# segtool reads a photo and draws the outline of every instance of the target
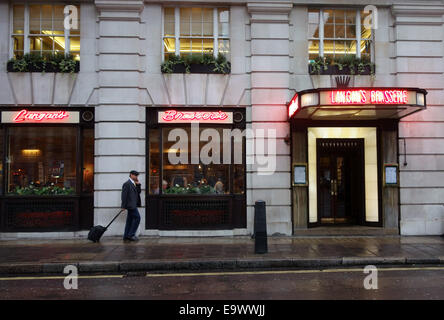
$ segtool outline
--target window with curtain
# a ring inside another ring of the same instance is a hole
[[[12,40],[11,50],[14,57],[22,56],[26,53],[38,53],[44,55],[48,55],[58,53],[72,54],[76,60],[80,60],[80,23],[77,24],[78,29],[65,29],[64,22],[65,18],[64,5],[56,4],[37,4],[28,3],[24,4],[16,4],[12,6],[12,32],[11,36]],[[76,5],[78,17],[78,21],[80,21],[80,8]]]
[[[184,56],[192,54],[212,54],[216,56],[220,53],[224,54],[228,59],[230,54],[229,31],[229,8],[187,8],[189,7],[177,8],[165,7],[163,18],[163,47],[164,59],[168,59],[169,55],[177,55]]]
[[[352,9],[309,9],[308,14],[308,24],[309,56],[310,63],[318,56],[327,57],[332,59],[347,55],[354,55],[359,58],[365,58],[372,60],[372,42],[373,35],[371,29],[364,26],[365,18],[371,13],[366,13],[360,10]]]

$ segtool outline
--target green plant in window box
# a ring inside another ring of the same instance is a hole
[[[178,70],[178,73],[206,73],[210,72],[225,74],[230,73],[231,69],[231,65],[230,63],[223,54],[219,54],[217,58],[214,57],[212,53],[206,53],[202,54],[193,54],[189,55],[184,58],[179,56],[171,55],[166,61],[162,63],[161,68],[162,73],[171,73],[176,72],[177,66],[183,65],[183,71]]]
[[[316,74],[320,75],[323,70],[327,72],[328,68],[331,64],[331,59],[328,57],[320,57],[320,56],[310,63],[311,71],[310,69],[310,74]]]
[[[74,55],[66,55],[63,53],[57,53],[43,56],[39,53],[27,53],[22,57],[18,57],[10,59],[7,64],[7,68],[9,72],[51,72],[74,73],[79,71],[80,63],[74,59]]]
[[[76,61],[75,61],[73,56],[71,55],[67,55],[63,57],[59,63],[60,72],[65,73],[74,73],[76,69]]]
[[[167,194],[183,194],[187,193],[187,191],[185,187],[182,187],[178,185],[176,185],[174,186],[169,188],[164,191]]]
[[[317,57],[314,61],[310,63],[310,74],[320,74],[324,71],[328,70],[330,66],[337,66],[336,72],[342,72],[353,75],[358,74],[358,75],[367,74],[370,70],[370,75],[374,76],[375,72],[375,64],[371,62],[370,58],[367,56],[360,58],[356,58],[355,54],[347,54],[334,58],[333,62],[329,58]],[[335,70],[331,70],[331,74],[335,74]]]
[[[27,68],[28,66],[26,61],[22,58],[17,58],[19,59],[12,59],[8,62],[12,63],[12,67],[14,71],[19,72],[27,72]]]
[[[29,186],[25,187],[16,187],[14,191],[11,193],[14,195],[19,195],[23,196],[34,195],[42,196],[53,195],[71,195],[75,194],[75,192],[73,188],[60,187],[53,184],[49,186],[37,187],[32,182]]]
[[[211,194],[215,193],[215,192],[214,188],[209,185],[202,185],[204,186],[200,186],[200,193],[203,194]]]
[[[226,74],[230,72],[231,70],[231,66],[230,62],[226,59],[225,55],[219,53],[217,59],[215,59],[214,64],[213,62],[214,66],[213,72],[214,71],[218,73]]]
[[[183,65],[185,64],[185,60],[181,57],[176,55],[170,55],[168,59],[162,63],[161,67],[161,71],[164,73],[173,73],[175,65]]]
[[[214,188],[209,185],[197,186],[188,185],[187,187],[182,187],[178,185],[169,188],[165,190],[165,194],[211,194],[215,193]]]

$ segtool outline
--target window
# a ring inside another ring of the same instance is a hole
[[[357,58],[367,58],[373,61],[371,48],[373,43],[372,39],[373,37],[372,30],[364,27],[364,19],[371,13],[364,13],[363,11],[352,9],[309,9],[308,16],[309,61],[313,61],[317,56],[328,57],[334,59],[346,55],[356,55]]]
[[[245,174],[243,160],[242,163],[223,164],[224,141],[220,140],[219,152],[217,152],[217,148],[212,150],[209,155],[213,161],[203,163],[201,160],[198,164],[192,163],[190,151],[193,147],[189,138],[187,146],[181,150],[176,147],[177,140],[169,141],[169,135],[175,136],[175,133],[170,131],[177,129],[173,127],[164,127],[160,129],[149,129],[149,193],[153,195],[160,194],[190,194],[213,195],[244,194],[245,186]],[[232,138],[233,149],[244,153],[244,139],[238,139]],[[169,155],[174,152],[176,156],[187,160],[177,163],[171,163]],[[219,137],[223,138],[225,129],[232,130],[228,128],[217,127],[210,130],[216,130]],[[191,129],[189,126],[180,128],[187,137],[191,137]],[[202,152],[208,142],[202,140],[200,143],[199,152]],[[200,125],[199,132],[199,136],[208,128]],[[216,150],[217,154],[211,154]]]
[[[8,129],[8,147],[7,162],[8,171],[7,180],[7,189],[8,193],[20,194],[30,188],[43,191],[45,187],[58,188],[59,194],[71,194],[76,192],[76,179],[77,139],[78,129],[75,127],[44,127],[31,126],[29,127],[12,127]]]
[[[83,174],[82,193],[92,193],[94,190],[94,128],[84,128],[83,131]]]
[[[169,55],[176,55],[184,56],[192,54],[212,54],[216,56],[220,53],[224,54],[228,59],[230,50],[229,39],[229,8],[172,8],[164,7],[163,40],[163,58],[167,60]]]
[[[65,29],[64,22],[66,14],[64,13],[65,5],[35,4],[18,4],[12,6],[11,11],[12,18],[11,47],[11,56],[15,57],[22,56],[26,53],[38,53],[46,55],[57,53],[73,54],[76,60],[80,60],[80,24],[73,24],[78,29]],[[77,14],[80,15],[79,7],[77,6]],[[77,20],[80,21],[80,16]]]

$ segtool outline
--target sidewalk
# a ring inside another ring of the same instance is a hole
[[[243,270],[255,268],[311,268],[341,266],[365,265],[369,264],[380,265],[444,264],[444,238],[435,236],[425,237],[385,237],[268,237],[268,254],[254,254],[254,240],[248,237],[164,238],[146,237],[135,243],[125,243],[119,238],[104,237],[101,243],[92,243],[85,239],[67,240],[0,240],[0,275],[48,273],[49,274],[62,273],[65,266],[69,264],[78,265],[80,273],[105,272],[165,271],[192,270]]]

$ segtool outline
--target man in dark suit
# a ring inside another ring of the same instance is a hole
[[[140,215],[137,208],[141,206],[141,200],[140,196],[141,190],[141,185],[138,180],[139,171],[131,170],[128,181],[125,182],[122,187],[122,192],[121,196],[122,202],[121,206],[122,210],[128,210],[127,218],[125,228],[124,235],[123,239],[129,241],[138,241],[138,239],[135,235],[139,225],[140,221]]]

